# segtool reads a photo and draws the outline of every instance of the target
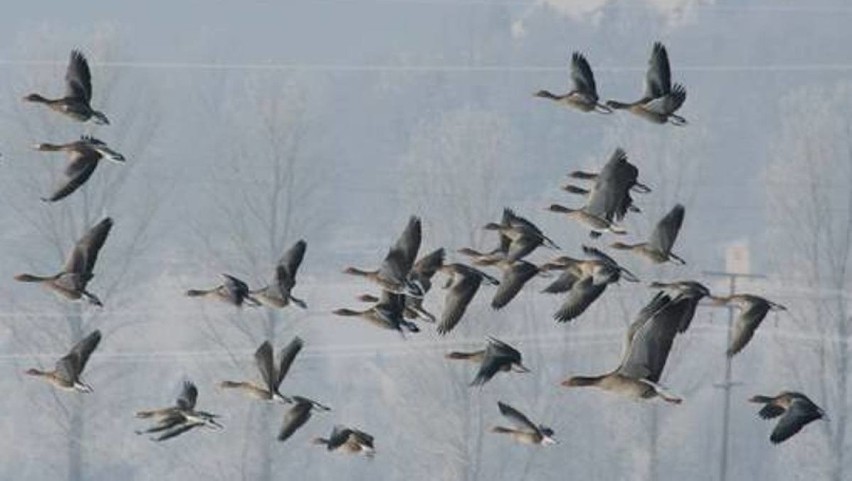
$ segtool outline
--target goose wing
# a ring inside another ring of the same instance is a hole
[[[594,75],[590,66],[584,55],[578,52],[572,53],[571,70],[571,77],[574,84],[574,89],[584,94],[597,100],[598,97]]]
[[[554,319],[560,322],[567,322],[579,316],[606,290],[607,283],[596,284],[591,276],[586,276],[574,284],[570,290],[568,296],[559,309],[554,315]]]
[[[538,426],[534,423],[521,412],[505,403],[498,401],[498,407],[502,415],[509,419],[514,424],[518,427],[529,431],[538,433],[540,431]]]
[[[197,401],[198,393],[197,387],[190,381],[185,381],[183,384],[181,393],[177,399],[176,406],[180,409],[186,411],[193,411]]]
[[[296,282],[296,274],[305,254],[307,245],[304,240],[300,240],[285,252],[279,260],[276,269],[275,284],[277,284],[282,291],[287,292],[295,286]]]
[[[620,374],[637,379],[647,379],[653,382],[658,382],[670,352],[674,338],[678,332],[679,325],[688,303],[681,301],[673,302],[659,292],[641,312],[628,331],[628,345],[621,364],[617,370]]]
[[[87,61],[83,54],[77,50],[72,50],[65,77],[66,85],[66,97],[79,99],[87,103],[91,100],[92,94],[91,75]]]
[[[448,291],[445,297],[444,307],[440,321],[437,327],[438,334],[445,334],[449,332],[457,325],[480,286],[483,278],[475,273],[456,273],[457,278]]]
[[[770,436],[770,441],[776,444],[782,442],[796,434],[807,424],[823,417],[823,413],[821,409],[809,399],[803,395],[794,398],[786,412],[780,419]]]
[[[401,281],[407,276],[415,261],[421,242],[422,231],[420,218],[412,216],[409,221],[404,231],[394,246],[390,249],[381,266],[379,272],[380,276],[390,279],[397,279]]]
[[[728,350],[728,355],[732,356],[740,352],[752,338],[756,330],[763,320],[770,309],[770,304],[763,299],[755,297],[755,300],[748,303],[736,320],[733,329],[731,343]]]
[[[60,200],[66,197],[75,191],[89,179],[96,168],[101,155],[97,151],[90,149],[86,149],[82,151],[75,151],[72,155],[69,163],[63,173],[63,178],[50,196],[44,200],[51,202]]]
[[[683,205],[677,203],[674,208],[663,217],[657,224],[649,239],[649,247],[653,249],[668,255],[672,248],[680,230],[685,216],[685,209]]]
[[[273,351],[271,343],[268,341],[264,341],[257,349],[254,355],[255,362],[261,375],[264,384],[271,394],[275,391],[276,383],[276,375],[273,364]]]
[[[91,228],[87,232],[82,238],[78,240],[64,267],[65,272],[70,273],[81,274],[85,280],[92,273],[98,254],[106,239],[113,224],[112,218],[107,217]]]
[[[491,306],[495,309],[500,309],[509,303],[520,291],[527,282],[538,273],[538,269],[535,265],[522,260],[514,262],[510,267],[506,268],[499,287],[492,300]]]
[[[656,42],[653,47],[651,56],[649,60],[649,66],[646,75],[646,83],[645,98],[656,98],[661,97],[667,94],[671,91],[671,77],[669,61],[665,46],[661,42]]]
[[[291,408],[288,411],[285,415],[283,423],[277,438],[280,441],[285,441],[311,418],[312,403],[300,400]]]
[[[279,364],[274,386],[277,389],[286,376],[296,356],[300,351],[304,344],[303,340],[297,336],[279,352]]]

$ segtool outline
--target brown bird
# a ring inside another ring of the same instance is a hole
[[[223,273],[222,276],[224,280],[223,284],[207,290],[191,289],[186,291],[185,295],[191,297],[211,297],[241,308],[246,302],[253,306],[260,306],[261,304],[252,294],[247,284],[243,281],[233,276]]]
[[[647,259],[656,264],[672,261],[682,265],[686,263],[683,259],[673,253],[672,249],[684,219],[685,209],[681,204],[677,204],[671,211],[658,222],[648,241],[636,244],[627,244],[619,242],[611,244],[612,248],[629,251],[637,254]]]
[[[163,432],[161,436],[150,439],[158,442],[173,438],[190,430],[202,426],[212,429],[223,429],[222,425],[215,420],[219,415],[195,409],[198,395],[197,387],[190,381],[184,381],[182,390],[174,406],[151,410],[138,411],[135,417],[144,419],[151,418],[157,420],[157,424],[145,430],[135,431],[139,435],[159,432]]]
[[[504,208],[500,224],[492,222],[485,225],[483,229],[497,231],[500,235],[500,241],[499,252],[503,254],[490,256],[494,261],[505,260],[512,262],[523,258],[542,245],[555,249],[560,248],[534,224],[525,218],[518,215],[511,209]],[[480,254],[471,249],[462,249],[461,253]]]
[[[351,267],[345,268],[344,273],[364,277],[378,284],[383,290],[397,294],[403,294],[413,297],[423,297],[423,287],[417,282],[408,278],[420,247],[422,236],[421,220],[415,216],[411,216],[404,231],[395,244],[388,252],[379,269],[370,271]]]
[[[796,392],[783,392],[776,396],[769,396],[757,395],[751,398],[750,402],[765,404],[757,414],[764,419],[771,419],[782,415],[770,436],[770,441],[775,445],[788,439],[797,433],[806,425],[818,419],[827,419],[825,412],[802,393]]]
[[[553,316],[558,322],[567,322],[581,315],[596,300],[602,295],[608,285],[618,283],[622,278],[631,282],[638,282],[638,278],[629,271],[619,265],[611,258],[597,249],[583,245],[584,252],[594,258],[587,260],[581,260],[563,256],[541,266],[542,271],[561,270],[563,274],[541,292],[546,293],[569,293],[562,305]]]
[[[325,445],[328,451],[339,452],[347,454],[357,454],[362,453],[370,459],[375,455],[374,438],[370,435],[363,431],[353,428],[346,427],[341,425],[335,425],[329,438],[314,438],[313,443],[319,445]]]
[[[553,438],[554,432],[551,428],[543,425],[538,425],[529,420],[523,413],[505,403],[498,401],[498,407],[502,415],[509,419],[516,427],[514,428],[499,426],[492,428],[492,432],[504,434],[508,435],[517,442],[523,444],[546,445],[557,444],[557,441]]]
[[[687,125],[686,119],[673,113],[682,106],[686,98],[686,89],[680,84],[672,84],[669,61],[666,49],[660,42],[656,42],[653,47],[645,82],[645,93],[643,97],[635,102],[627,103],[611,100],[606,102],[607,106],[613,109],[625,109],[636,115],[652,122],[660,124],[671,123],[678,126]]]
[[[446,264],[440,270],[449,276],[445,288],[448,289],[444,302],[444,306],[440,321],[437,328],[437,332],[442,335],[448,333],[459,323],[467,308],[483,282],[493,285],[498,285],[499,281],[491,276],[477,269],[461,264]]]
[[[420,332],[419,327],[413,322],[409,321],[404,318],[405,301],[403,294],[397,294],[382,290],[382,294],[377,303],[368,309],[359,311],[343,308],[334,310],[333,314],[341,316],[352,317],[359,317],[378,327],[385,329],[394,330],[400,333],[404,338],[404,330],[411,332]],[[360,299],[367,299],[364,295]]]
[[[101,340],[100,330],[96,330],[75,344],[69,353],[57,361],[53,371],[43,371],[33,368],[26,371],[28,375],[40,377],[60,389],[84,393],[93,393],[92,387],[81,380],[81,375],[90,356]]]
[[[79,140],[64,144],[58,144],[42,143],[35,145],[35,149],[42,151],[48,151],[53,152],[58,151],[67,152],[69,162],[64,172],[64,177],[61,182],[50,197],[43,197],[42,201],[53,202],[63,199],[75,191],[89,179],[95,170],[100,160],[105,159],[118,163],[125,163],[124,156],[108,147],[103,141],[90,136],[82,136]]]
[[[614,371],[598,376],[574,376],[562,382],[563,387],[593,386],[635,399],[646,399],[658,396],[664,400],[675,404],[682,403],[681,399],[668,393],[659,383],[664,368],[675,337],[679,332],[683,332],[689,325],[699,300],[704,295],[700,284],[684,282],[671,284],[657,294],[641,311],[628,330],[626,345],[621,363]]]
[[[296,356],[303,346],[303,340],[297,336],[285,347],[279,352],[279,363],[277,367],[274,365],[272,344],[268,341],[264,341],[255,352],[254,358],[263,382],[262,386],[253,382],[243,381],[224,381],[219,384],[221,388],[242,390],[246,395],[254,398],[269,401],[277,401],[291,403],[291,399],[281,394],[279,388]]]
[[[107,217],[88,230],[84,236],[78,240],[73,250],[70,254],[61,272],[52,276],[39,276],[25,273],[14,276],[17,281],[39,283],[55,293],[70,300],[78,300],[84,297],[89,303],[99,306],[103,305],[99,298],[86,289],[87,284],[94,277],[93,270],[98,254],[104,243],[113,224],[112,218]]]
[[[598,102],[599,98],[596,87],[595,79],[591,68],[585,57],[579,52],[572,53],[571,70],[571,76],[574,88],[564,95],[557,95],[545,90],[538,91],[534,96],[552,100],[556,103],[577,109],[584,112],[588,112],[593,111],[604,114],[613,113],[611,108]]]
[[[471,352],[450,352],[445,357],[449,359],[460,360],[467,360],[480,363],[480,368],[475,378],[470,384],[470,386],[483,385],[493,377],[497,372],[502,371],[506,372],[511,371],[526,373],[531,371],[522,364],[522,360],[521,353],[511,346],[493,337],[487,337],[489,342],[486,348],[483,350]]]
[[[715,305],[730,305],[741,311],[734,324],[730,345],[726,354],[731,357],[740,352],[749,342],[769,311],[785,311],[786,307],[758,296],[747,294],[737,294],[725,297],[711,297]]]
[[[304,257],[307,245],[304,240],[300,240],[286,251],[278,262],[272,282],[265,287],[249,292],[263,305],[274,308],[282,308],[288,306],[291,302],[303,309],[307,309],[307,304],[302,300],[290,295],[296,284],[296,273]]]
[[[29,94],[23,99],[26,101],[45,104],[50,108],[81,122],[91,119],[98,124],[109,124],[107,117],[101,112],[94,110],[91,106],[92,92],[91,73],[86,59],[82,53],[77,50],[72,50],[65,77],[66,89],[65,96],[57,99],[48,99],[36,93]]]

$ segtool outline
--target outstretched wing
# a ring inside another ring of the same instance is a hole
[[[82,100],[88,103],[91,99],[92,94],[91,75],[87,61],[83,54],[77,50],[72,50],[65,77],[66,83],[66,97],[74,98]]]
[[[657,223],[657,224],[649,239],[649,247],[667,255],[669,254],[673,246],[683,222],[685,213],[684,205],[678,204]]]
[[[297,336],[279,352],[279,364],[277,372],[277,376],[274,387],[277,389],[287,374],[296,356],[302,348],[304,344],[303,340]]]
[[[292,289],[296,282],[295,279],[297,271],[305,255],[307,243],[303,240],[299,240],[288,250],[283,254],[276,267],[276,277],[275,282],[283,289]]]
[[[534,432],[539,432],[539,428],[521,412],[505,403],[498,401],[498,407],[502,415],[506,417],[514,424],[518,427]]]
[[[182,391],[176,402],[177,407],[182,410],[189,411],[193,410],[196,404],[198,393],[197,387],[190,381],[185,381],[183,384]]]
[[[94,150],[87,149],[82,153],[77,153],[73,154],[70,162],[65,170],[63,179],[55,189],[51,196],[44,200],[51,202],[60,200],[66,197],[75,191],[89,179],[97,166],[100,155]]]
[[[668,56],[665,46],[661,42],[656,42],[653,47],[652,53],[649,62],[649,66],[646,75],[646,85],[645,98],[655,98],[663,96],[667,94],[671,91],[670,68]]]
[[[82,238],[78,240],[66,263],[64,268],[65,272],[70,273],[81,274],[84,278],[91,274],[97,259],[98,254],[106,239],[113,224],[112,218],[107,217],[90,229],[87,232]]]
[[[594,76],[590,66],[584,55],[578,52],[572,53],[571,71],[571,75],[574,85],[574,89],[596,99],[598,98]]]
[[[255,353],[254,358],[264,384],[271,393],[274,392],[276,384],[275,383],[276,376],[273,365],[273,352],[272,347],[269,341],[264,341],[258,348]]]

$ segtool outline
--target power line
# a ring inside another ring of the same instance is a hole
[[[516,65],[429,64],[420,65],[309,63],[234,63],[152,61],[90,61],[91,67],[116,68],[130,68],[164,70],[199,70],[226,71],[230,70],[279,71],[359,72],[460,72],[483,73],[517,73],[540,72],[566,73],[568,69],[567,65],[552,66]],[[852,71],[852,63],[836,63],[832,64],[786,64],[752,65],[679,65],[677,70],[684,72],[829,72],[845,72]],[[65,67],[68,60],[0,59],[0,66],[52,66]],[[621,73],[626,72],[646,72],[647,66],[604,66],[595,66],[595,72]]]

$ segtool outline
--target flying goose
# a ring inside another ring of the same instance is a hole
[[[85,393],[93,392],[92,387],[81,380],[81,375],[90,356],[101,340],[101,334],[99,330],[95,330],[87,336],[76,343],[68,354],[57,361],[53,371],[43,371],[33,368],[26,371],[28,375],[40,377],[60,389]]]
[[[770,437],[770,441],[775,445],[788,439],[797,433],[806,425],[818,419],[827,419],[825,412],[805,395],[798,392],[783,392],[776,396],[757,395],[751,398],[750,402],[765,404],[757,414],[764,419],[770,419],[781,416]]]
[[[94,110],[90,105],[92,94],[91,73],[86,59],[80,51],[72,50],[65,77],[66,89],[65,96],[57,99],[48,99],[36,93],[30,94],[24,97],[24,101],[46,104],[49,108],[82,122],[92,119],[96,124],[109,124],[107,117],[101,112]]]
[[[666,391],[659,383],[660,378],[676,335],[687,328],[694,312],[697,294],[676,295],[674,286],[659,292],[641,311],[628,330],[626,345],[621,363],[616,369],[606,374],[595,376],[574,376],[562,382],[563,387],[593,386],[638,400],[659,397],[668,402],[678,404],[683,400]]]
[[[220,275],[224,278],[223,284],[207,290],[191,289],[186,291],[185,295],[191,297],[212,297],[241,308],[246,302],[253,306],[260,306],[261,302],[256,299],[252,294],[247,284],[243,281],[233,276],[224,273]]]
[[[613,109],[625,109],[649,121],[660,124],[671,123],[678,126],[687,125],[686,119],[673,113],[683,105],[686,98],[686,89],[680,84],[672,84],[669,60],[665,46],[661,42],[656,42],[653,47],[645,82],[645,95],[640,99],[630,104],[612,100],[606,102],[607,106]]]
[[[67,259],[62,271],[52,276],[39,276],[25,273],[16,275],[15,279],[22,282],[31,282],[40,283],[47,288],[67,299],[74,300],[85,298],[89,303],[99,306],[103,305],[99,298],[86,289],[88,282],[94,277],[93,270],[98,254],[104,243],[113,224],[112,218],[107,217],[88,230],[84,236],[78,240],[74,248]]]
[[[443,265],[445,254],[444,248],[440,248],[424,256],[415,263],[410,272],[408,278],[422,287],[424,296],[431,290],[432,282],[432,278],[435,274]],[[419,297],[405,296],[403,316],[407,319],[421,319],[430,322],[436,322],[435,316],[423,307],[423,297]],[[379,298],[372,295],[367,294],[357,297],[361,301],[374,303],[379,302]]]
[[[442,335],[447,334],[459,323],[468,306],[483,282],[493,285],[498,285],[499,281],[491,276],[477,269],[461,264],[454,263],[442,266],[440,270],[449,276],[445,287],[447,291],[444,302],[444,306],[440,321],[437,327],[437,332]]]
[[[572,53],[571,68],[571,76],[573,84],[572,90],[563,95],[557,95],[545,90],[538,91],[534,96],[552,100],[560,104],[574,108],[584,112],[594,111],[599,113],[608,114],[613,112],[611,108],[598,102],[599,98],[596,87],[595,79],[592,70],[583,54],[577,52]]]
[[[500,232],[501,239],[499,250],[503,252],[503,256],[493,256],[493,261],[504,260],[511,262],[521,259],[542,245],[555,249],[560,248],[534,224],[528,220],[516,214],[512,209],[505,208],[500,224],[492,222],[485,225],[484,229]],[[464,249],[465,252],[476,253],[471,249]]]
[[[378,284],[383,290],[398,294],[403,294],[413,297],[423,297],[423,287],[408,277],[409,273],[413,266],[421,243],[422,232],[421,221],[418,217],[411,216],[404,231],[395,244],[389,251],[378,270],[369,271],[351,267],[345,268],[344,273],[364,277]]]
[[[313,410],[329,411],[330,408],[310,399],[299,396],[293,396],[294,405],[288,411],[285,415],[283,423],[277,438],[280,441],[285,441],[290,437],[310,419]]]
[[[513,261],[503,260],[495,264],[503,273],[499,283],[499,286],[492,299],[491,306],[494,309],[500,309],[506,306],[510,301],[514,299],[528,281],[537,275],[547,275],[547,273],[532,263],[522,260]]]
[[[647,259],[656,264],[672,261],[684,265],[685,261],[673,253],[672,249],[684,219],[685,209],[682,204],[678,204],[659,221],[647,242],[635,244],[628,244],[617,242],[611,244],[611,248],[630,251]]]
[[[725,297],[711,297],[715,305],[731,305],[741,311],[734,324],[731,342],[726,354],[731,357],[740,352],[749,342],[769,311],[785,311],[786,307],[755,295],[745,294],[736,294]]]
[[[498,371],[512,371],[524,373],[530,372],[530,370],[522,364],[522,360],[521,353],[511,346],[493,337],[488,337],[488,344],[484,350],[469,352],[450,352],[445,357],[449,359],[460,360],[466,360],[480,363],[480,368],[475,378],[470,384],[470,386],[482,386],[492,378]]]
[[[58,151],[66,152],[69,162],[64,172],[64,177],[59,185],[49,197],[43,197],[42,201],[53,202],[63,199],[75,191],[91,177],[101,159],[106,159],[118,163],[126,162],[124,156],[109,147],[102,141],[90,136],[82,136],[79,140],[63,144],[40,143],[34,146],[36,150],[53,152]]]
[[[405,300],[403,295],[389,292],[383,290],[378,302],[368,309],[359,311],[343,308],[334,310],[333,313],[340,316],[353,317],[359,317],[380,328],[398,331],[402,335],[404,335],[404,330],[411,332],[420,332],[419,327],[413,322],[404,319]],[[364,295],[360,299],[365,299]]]
[[[151,439],[159,442],[175,437],[192,429],[202,426],[212,429],[223,429],[222,425],[215,420],[218,415],[204,411],[195,410],[198,394],[197,387],[190,381],[185,381],[175,405],[170,407],[151,410],[140,411],[136,413],[136,417],[145,419],[152,418],[158,422],[152,427],[144,430],[136,431],[137,435],[162,432],[160,436]]]
[[[516,426],[513,428],[498,426],[492,427],[492,432],[510,435],[512,439],[521,444],[548,445],[557,444],[557,441],[553,438],[554,432],[551,428],[543,425],[538,425],[534,423],[521,412],[505,403],[498,401],[498,407],[502,415],[511,421]]]
[[[353,428],[346,427],[341,425],[335,425],[329,438],[314,438],[313,443],[319,445],[325,445],[328,451],[339,452],[347,454],[357,454],[362,453],[371,459],[375,454],[374,441],[374,437],[366,432]]]
[[[592,229],[591,236],[596,238],[603,232],[610,232],[614,234],[626,234],[625,230],[615,223],[621,221],[629,210],[633,203],[630,191],[636,186],[638,177],[638,168],[627,160],[627,155],[623,149],[617,148],[596,177],[592,189],[588,192],[585,204],[577,209],[570,208],[557,204],[553,204],[546,209],[553,212],[565,214],[570,218],[586,225]]]
[[[619,265],[611,258],[597,249],[587,246],[583,246],[583,252],[595,258],[587,260],[581,260],[563,256],[541,266],[543,271],[556,270],[561,270],[562,274],[552,283],[544,289],[542,293],[569,293],[562,305],[553,316],[558,322],[567,322],[581,315],[605,290],[608,285],[619,282],[623,278],[631,282],[638,282],[638,278],[629,271]]]
[[[304,301],[291,295],[292,290],[296,284],[296,273],[304,257],[307,245],[304,240],[300,240],[282,255],[276,266],[275,274],[270,284],[265,287],[249,292],[262,304],[274,308],[284,308],[292,303],[305,310],[308,306]]]
[[[259,346],[254,355],[255,361],[264,384],[258,385],[252,382],[244,381],[237,382],[233,381],[224,381],[219,384],[221,388],[242,390],[247,395],[261,400],[291,403],[291,399],[281,394],[279,388],[296,356],[303,347],[303,340],[297,336],[285,347],[279,352],[279,365],[275,366],[273,360],[273,349],[270,341],[265,341]]]

